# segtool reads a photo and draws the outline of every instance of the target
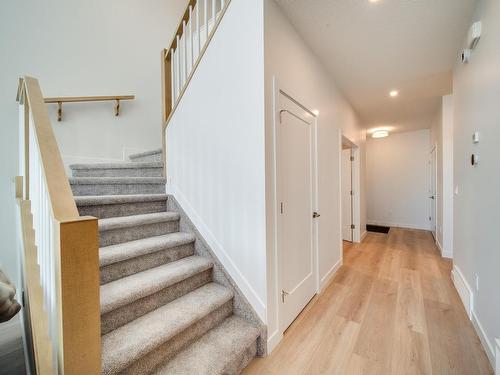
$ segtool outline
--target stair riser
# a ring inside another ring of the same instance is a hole
[[[159,292],[141,299],[112,311],[101,316],[101,334],[105,334],[110,332],[174,300],[212,281],[212,270],[209,269],[164,289]]]
[[[73,177],[161,177],[163,172],[163,168],[121,168],[119,169],[76,169],[72,170]]]
[[[100,205],[88,206],[78,206],[78,209],[81,216],[92,216],[101,219],[116,217],[120,217],[150,213],[165,212],[166,210],[166,200],[161,201],[143,202]]]
[[[101,285],[146,270],[165,264],[170,263],[194,254],[194,243],[188,244],[162,250],[153,253],[105,266],[100,268],[100,277]]]
[[[239,375],[250,363],[257,354],[257,344],[258,343],[254,342],[242,353],[235,358],[230,361],[224,368],[221,374],[228,375]]]
[[[91,184],[72,184],[71,186],[74,196],[112,195],[122,195],[145,194],[165,194],[165,184],[160,184]]]
[[[148,374],[156,367],[160,364],[171,359],[184,348],[198,339],[211,329],[218,325],[232,314],[232,299],[216,310],[183,331],[170,340],[159,346],[158,348],[144,356],[120,373],[133,375],[138,374]]]
[[[179,231],[179,221],[163,222],[143,225],[127,228],[109,230],[100,232],[100,247],[103,247],[135,240],[156,236],[177,232]]]
[[[133,162],[161,162],[162,156],[161,152],[157,154],[154,154],[150,155],[131,158],[129,159]]]

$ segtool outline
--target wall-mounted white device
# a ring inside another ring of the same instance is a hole
[[[478,21],[473,24],[470,29],[468,33],[467,48],[471,49],[471,50],[475,48],[477,45],[480,39],[482,30],[482,25],[481,21]]]
[[[474,132],[472,138],[474,144],[475,144],[479,143],[480,139],[480,133],[478,132]]]
[[[471,50],[469,49],[464,49],[466,50],[462,50],[461,55],[461,62],[464,64],[468,63],[470,60],[471,54]]]

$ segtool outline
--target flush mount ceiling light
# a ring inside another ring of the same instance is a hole
[[[393,98],[398,96],[399,95],[399,91],[395,90],[391,90],[389,94],[391,98],[392,96]]]
[[[373,132],[372,137],[373,138],[383,138],[388,136],[389,134],[390,133],[386,130],[380,130]]]
[[[369,0],[369,2],[374,3],[378,2],[380,0]]]

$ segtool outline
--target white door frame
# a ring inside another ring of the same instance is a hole
[[[273,225],[274,239],[274,248],[276,263],[274,268],[275,274],[275,294],[274,298],[277,306],[277,319],[279,335],[281,336],[287,327],[283,327],[281,319],[281,313],[282,305],[280,302],[280,282],[278,220],[279,214],[277,186],[277,127],[280,123],[280,112],[279,99],[281,94],[283,94],[300,106],[313,117],[312,162],[313,185],[312,188],[312,205],[313,211],[319,212],[318,205],[318,159],[317,136],[317,119],[318,115],[313,112],[307,104],[302,101],[298,95],[295,95],[293,91],[288,89],[279,81],[277,77],[274,77],[274,106],[273,143],[273,190],[274,221]],[[312,241],[313,263],[313,275],[315,282],[315,290],[318,294],[320,290],[319,267],[318,230],[318,219],[312,220]]]
[[[342,158],[342,144],[345,142],[351,146],[352,154],[354,159],[352,163],[351,180],[352,181],[351,186],[353,193],[352,200],[352,214],[351,220],[355,227],[352,233],[352,239],[354,243],[360,243],[366,234],[366,228],[361,228],[361,216],[360,212],[361,202],[360,203],[361,191],[360,156],[360,149],[357,144],[342,133],[342,130],[339,130],[339,180],[341,185],[342,175],[342,164],[341,166]],[[340,207],[340,233],[342,233],[342,207]],[[340,188],[339,190],[339,200],[341,206],[342,204],[342,193]],[[341,239],[341,246],[342,244],[342,237]]]
[[[431,149],[429,155],[429,190],[428,199],[430,199],[430,194],[434,194],[434,210],[432,210],[432,202],[429,202],[429,214],[433,216],[434,228],[430,228],[434,238],[435,242],[438,243],[438,237],[437,239],[438,229],[438,198],[437,194],[438,170],[438,148],[435,144]],[[432,186],[432,181],[434,181],[434,186]],[[434,170],[434,176],[431,175]],[[434,157],[432,156],[434,152]]]

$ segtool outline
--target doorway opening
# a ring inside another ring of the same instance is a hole
[[[429,219],[431,231],[435,241],[437,240],[437,183],[437,151],[435,145],[430,152],[429,163],[429,183]]]
[[[359,219],[360,218],[359,211],[359,188],[360,184],[359,179],[359,149],[355,143],[342,134],[341,141],[340,170],[340,177],[341,187],[340,192],[341,214],[341,233],[343,241],[352,242],[361,242],[362,237]]]

